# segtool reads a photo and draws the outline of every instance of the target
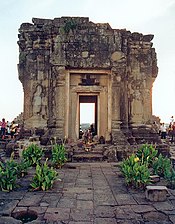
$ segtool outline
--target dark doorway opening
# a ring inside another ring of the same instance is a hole
[[[87,130],[90,126],[92,123],[95,129],[95,135],[97,135],[97,96],[90,96],[92,95],[86,96],[88,95],[84,96],[82,95],[80,96],[79,97],[79,106],[80,110],[79,112],[80,116],[79,118],[80,128],[79,137],[80,139],[85,128]]]

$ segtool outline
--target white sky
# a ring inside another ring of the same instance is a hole
[[[160,117],[165,122],[169,122],[171,116],[175,114],[175,57],[175,0],[107,0],[35,0],[5,0],[0,2],[0,52],[1,50],[0,59],[0,121],[3,116],[10,121],[23,111],[23,91],[22,86],[18,78],[17,63],[18,65],[18,47],[17,43],[18,37],[18,29],[23,22],[32,22],[32,17],[52,19],[56,17],[67,16],[81,16],[88,17],[93,22],[104,23],[108,22],[112,28],[121,29],[125,28],[132,32],[139,32],[145,34],[154,34],[153,45],[155,47],[157,54],[159,73],[153,87],[153,114]]]
[[[89,124],[95,123],[95,103],[80,103],[80,124],[83,123],[91,123]]]

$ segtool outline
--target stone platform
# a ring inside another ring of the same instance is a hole
[[[37,224],[119,224],[171,224],[175,223],[175,190],[169,190],[170,195],[165,202],[151,202],[145,199],[145,191],[142,191],[127,189],[124,183],[119,167],[119,163],[113,163],[101,162],[97,163],[93,163],[67,163],[62,169],[58,171],[61,181],[57,181],[54,185],[53,189],[46,192],[39,191],[35,192],[31,192],[28,188],[32,175],[27,176],[20,182],[21,186],[18,190],[8,193],[0,192],[0,224],[8,223],[12,224],[23,223],[20,221],[15,219],[10,216],[16,212],[31,210],[36,212],[38,217],[36,220],[28,223]]]

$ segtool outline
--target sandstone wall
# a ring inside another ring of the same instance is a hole
[[[115,131],[121,127],[137,126],[143,124],[147,124],[151,122],[152,110],[152,85],[158,73],[157,62],[155,50],[152,46],[153,35],[145,35],[138,33],[132,33],[124,29],[112,29],[108,23],[94,23],[85,17],[62,17],[53,19],[45,19],[33,18],[32,23],[22,23],[19,29],[19,63],[18,67],[19,73],[19,78],[23,85],[24,93],[24,121],[26,127],[35,127],[56,128],[58,135],[64,135],[69,122],[69,113],[67,112],[69,105],[68,97],[69,99],[70,89],[69,71],[74,69],[85,72],[91,70],[108,70],[108,90],[106,94],[109,94],[111,98],[111,125],[111,131]]]

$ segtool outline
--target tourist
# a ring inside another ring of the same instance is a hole
[[[171,121],[168,128],[168,135],[172,140],[172,135],[173,127],[172,129],[173,124],[171,124]]]
[[[170,124],[173,125],[174,121],[174,117],[172,115],[170,119]]]
[[[12,121],[12,123],[10,127],[11,138],[14,139],[15,137],[16,130],[16,126],[15,121]]]
[[[1,124],[1,134],[3,140],[5,138],[6,130],[6,123],[5,118],[3,118]]]
[[[175,139],[175,122],[173,122],[171,134],[171,143],[174,143]]]
[[[85,144],[91,142],[92,142],[92,134],[91,134],[89,129],[87,130],[85,130],[83,136],[83,140]]]
[[[95,129],[93,124],[91,124],[89,130],[92,136],[92,139],[95,135]]]
[[[8,137],[10,134],[10,130],[11,122],[7,121],[7,125],[6,128],[7,126],[6,130]]]
[[[166,127],[164,123],[163,122],[160,128],[161,128],[161,139],[166,139],[167,132]]]
[[[16,124],[16,130],[14,135],[15,139],[19,139],[20,137],[21,132],[21,128],[20,128],[19,124]],[[65,142],[66,140],[66,135],[65,137]]]

